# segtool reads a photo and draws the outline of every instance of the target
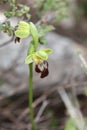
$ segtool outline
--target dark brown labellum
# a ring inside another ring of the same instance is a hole
[[[18,37],[15,38],[15,43],[18,42],[20,42],[20,38]]]
[[[48,68],[48,62],[47,61],[43,61],[45,69],[46,68]]]
[[[41,72],[38,66],[38,64],[36,64],[35,66],[35,70],[38,74],[39,73]]]
[[[39,77],[43,78],[47,76],[48,76],[49,73],[48,68],[48,62],[46,61],[44,61],[40,63],[35,65],[35,70],[37,73],[41,73],[41,76]]]
[[[47,67],[47,70],[45,67],[44,69],[41,73],[41,76],[39,77],[43,78],[47,76],[48,76],[49,72]]]

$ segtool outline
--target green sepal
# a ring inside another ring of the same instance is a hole
[[[30,34],[30,28],[29,24],[23,21],[20,21],[18,25],[18,28],[15,32],[16,37],[23,38],[25,38],[29,36]]]
[[[38,33],[37,29],[33,23],[31,21],[30,23],[30,31],[33,38],[34,44],[37,49],[38,46]]]
[[[47,54],[51,54],[53,52],[52,49],[48,48],[45,48],[40,51],[43,51]]]
[[[25,59],[25,64],[28,64],[33,63],[32,55],[28,55]]]
[[[40,58],[42,60],[47,60],[48,59],[48,55],[52,53],[52,49],[48,48],[43,48],[45,49],[40,49],[42,50],[38,51],[34,54],[35,56]]]
[[[35,56],[36,55],[38,57],[42,60],[47,60],[48,58],[48,54],[46,52],[39,50],[41,51],[36,52]]]

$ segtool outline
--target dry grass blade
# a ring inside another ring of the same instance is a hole
[[[45,100],[42,105],[38,113],[37,114],[36,119],[35,117],[35,122],[38,122],[39,121],[42,114],[48,104],[48,102],[49,101]]]
[[[78,129],[79,130],[87,130],[86,125],[84,119],[84,118],[81,112],[77,107],[73,105],[72,100],[71,102],[70,98],[64,89],[65,88],[59,87],[57,90],[63,101],[65,105],[66,106],[69,113],[70,117],[74,119],[75,122]]]

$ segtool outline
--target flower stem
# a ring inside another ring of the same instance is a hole
[[[29,101],[30,115],[30,119],[32,126],[32,130],[36,130],[35,124],[34,121],[34,114],[32,105],[33,101],[33,63],[29,64],[30,75],[29,76]]]

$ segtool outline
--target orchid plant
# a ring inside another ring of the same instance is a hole
[[[48,48],[44,48],[38,51],[37,52],[39,40],[38,36],[38,32],[36,27],[32,22],[28,23],[24,22],[25,21],[20,21],[17,28],[15,32],[16,39],[26,38],[31,35],[32,36],[32,40],[31,40],[29,48],[27,52],[27,55],[25,59],[25,64],[28,64],[29,66],[30,73],[29,80],[29,104],[31,119],[32,126],[32,130],[35,130],[36,128],[34,123],[33,110],[32,106],[33,94],[32,95],[33,91],[32,93],[33,85],[33,63],[35,63],[35,70],[36,72],[41,74],[40,77],[43,78],[47,76],[49,72],[48,69],[48,65],[47,58],[48,60],[48,55],[52,53],[52,49]]]
[[[52,30],[54,30],[54,28],[53,26],[44,24],[46,21],[47,20],[43,19],[43,23],[37,28],[34,23],[30,22],[29,23],[31,17],[30,13],[30,9],[28,6],[20,4],[16,4],[16,1],[14,0],[2,0],[0,1],[0,5],[2,4],[6,4],[4,3],[9,2],[10,8],[9,6],[9,10],[4,12],[4,16],[7,18],[6,21],[1,24],[0,25],[0,30],[6,33],[10,36],[16,37],[15,39],[15,43],[18,42],[20,42],[20,39],[26,38],[30,36],[32,37],[31,41],[30,41],[28,50],[27,51],[27,55],[25,59],[25,65],[26,63],[29,67],[29,102],[30,114],[30,118],[32,126],[32,130],[36,130],[36,127],[34,121],[34,114],[32,105],[33,99],[33,66],[34,64],[35,71],[40,74],[40,78],[46,78],[44,77],[48,76],[49,72],[48,68],[48,64],[47,60],[50,53],[51,54],[52,53],[52,49],[48,48],[44,48],[40,50],[38,50],[38,47],[39,43],[42,44],[46,44],[47,42],[44,36],[45,36],[46,33]],[[65,17],[66,17],[66,11],[65,11],[67,6],[66,1],[62,0],[53,0],[55,1],[50,0],[46,0],[40,1],[42,0],[37,0],[35,5],[37,6],[38,10],[36,14],[38,20],[39,17],[41,12],[41,16],[42,15],[44,10],[47,14],[49,11],[53,11],[55,14],[55,20],[60,21]],[[18,17],[24,19],[24,18],[27,20],[21,21],[20,19],[20,21],[17,26],[18,27],[13,27],[10,22],[9,19],[13,17]],[[39,4],[39,8],[38,6]],[[25,22],[26,21],[28,22]]]

